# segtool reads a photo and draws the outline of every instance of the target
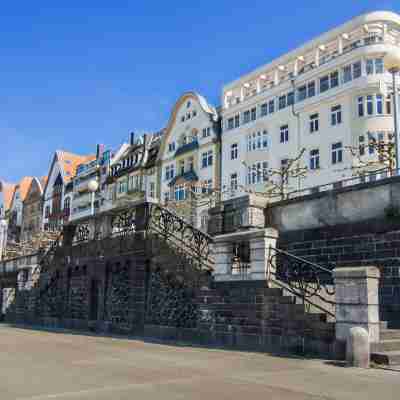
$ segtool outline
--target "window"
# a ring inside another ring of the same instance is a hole
[[[256,109],[255,107],[251,109],[251,121],[255,121],[256,119]]]
[[[245,124],[250,122],[250,111],[248,110],[244,112],[243,115],[243,123]]]
[[[367,59],[366,62],[366,69],[367,75],[378,74],[382,74],[384,71],[383,59],[381,58],[378,58],[374,59]]]
[[[232,130],[234,127],[234,118],[228,118],[227,124],[227,128],[228,130]]]
[[[214,151],[210,150],[202,154],[202,168],[205,168],[211,166],[213,162],[213,152]]]
[[[279,110],[284,109],[286,106],[286,95],[284,95],[279,97]]]
[[[328,90],[329,90],[329,76],[327,75],[321,78],[320,79],[320,93],[322,93]]]
[[[358,96],[358,115],[359,117],[363,117],[364,115],[364,99],[361,95],[359,98]]]
[[[386,98],[386,114],[391,114],[391,97],[389,94]]]
[[[177,201],[181,201],[186,199],[186,191],[184,185],[179,185],[175,187],[175,200]]]
[[[343,160],[343,151],[342,142],[339,142],[332,144],[332,164],[334,164],[341,163]]]
[[[290,92],[289,94],[288,92],[287,99],[287,105],[289,106],[294,104],[294,92]]]
[[[172,164],[167,166],[166,165],[165,174],[165,180],[169,180],[173,178],[174,176],[174,165]]]
[[[352,70],[351,65],[346,65],[348,66],[343,67],[343,83],[346,83],[352,80]]]
[[[154,198],[155,198],[155,184],[154,182],[150,182],[149,195],[149,197]]]
[[[47,219],[50,215],[50,206],[46,206],[45,211],[45,216]]]
[[[367,75],[370,75],[374,73],[374,63],[373,59],[370,59],[366,60],[366,71]]]
[[[260,115],[262,116],[266,116],[268,113],[268,103],[263,103],[262,105],[261,103],[260,111]]]
[[[365,154],[365,139],[364,135],[360,135],[362,136],[359,136],[359,155],[362,156]]]
[[[362,73],[361,65],[361,61],[359,61],[353,64],[353,79],[357,79],[357,78],[361,77]]]
[[[313,82],[308,83],[307,88],[307,96],[309,97],[311,97],[315,96],[315,81],[311,81]]]
[[[338,86],[339,84],[339,75],[338,71],[335,71],[330,74],[330,88],[333,88]]]
[[[248,167],[247,182],[250,185],[268,181],[268,164],[265,160],[264,162],[258,162]]]
[[[235,115],[234,120],[234,127],[236,128],[240,126],[240,114],[236,114],[238,115]]]
[[[280,127],[280,143],[283,143],[288,142],[289,138],[289,129],[288,125],[284,125]]]
[[[237,159],[238,157],[238,145],[239,144],[235,143],[231,145],[231,160]]]
[[[376,113],[380,115],[384,114],[383,113],[383,96],[379,94],[377,94],[376,97]]]
[[[169,143],[168,147],[168,151],[170,152],[174,152],[175,150],[175,142],[170,142],[172,143]]]
[[[190,171],[194,171],[194,158],[192,157],[191,156],[188,160],[188,170]]]
[[[383,60],[382,58],[378,58],[376,59],[375,60],[375,73],[378,74],[382,74],[384,71],[384,67]]]
[[[367,98],[367,114],[369,115],[373,115],[373,97],[372,95],[368,95]]]
[[[205,180],[202,184],[202,186],[201,190],[203,194],[207,193],[211,193],[212,191],[212,181],[210,178],[209,180]]]
[[[238,174],[236,173],[234,173],[230,175],[230,187],[232,191],[236,191],[238,187]]]
[[[307,86],[305,85],[299,88],[298,87],[297,99],[298,101],[302,101],[306,99],[307,97]]]
[[[128,182],[124,180],[124,181],[119,182],[119,193],[125,193],[127,190],[127,186]]]
[[[170,199],[170,192],[165,192],[164,195],[164,202],[167,203],[168,203],[168,202]]]
[[[319,149],[314,149],[310,151],[310,168],[311,170],[315,170],[320,168],[320,162]]]
[[[310,115],[310,133],[313,133],[318,131],[319,129],[319,115],[320,114],[316,113],[312,115]]]
[[[338,105],[331,108],[331,125],[334,126],[340,124],[342,121],[341,105]]]
[[[202,137],[205,138],[210,136],[211,132],[210,127],[206,127],[208,128],[203,128],[202,133]]]
[[[185,171],[185,164],[184,160],[180,160],[179,163],[179,168],[178,166],[179,174],[182,175],[183,175]]]
[[[260,131],[247,135],[247,150],[250,151],[265,149],[268,147],[268,133],[265,129],[263,132]]]
[[[194,109],[192,112],[193,117],[195,117],[197,115],[197,111]]]
[[[274,99],[273,99],[269,101],[268,104],[268,108],[269,114],[274,113],[275,109],[275,103]]]

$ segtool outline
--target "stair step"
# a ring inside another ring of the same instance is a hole
[[[372,343],[371,346],[371,353],[376,353],[394,351],[400,351],[400,339],[393,339],[389,340],[383,340],[377,343]]]
[[[400,340],[400,329],[382,329],[380,333],[380,339],[383,340],[389,340],[396,339]]]
[[[385,352],[377,352],[371,353],[371,361],[372,361],[378,364],[393,365],[400,365],[400,351],[387,351]]]

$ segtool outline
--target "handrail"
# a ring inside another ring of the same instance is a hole
[[[291,254],[286,251],[269,246],[268,271],[267,273],[268,279],[297,297],[306,305],[310,307],[314,307],[324,312],[334,318],[335,316],[334,309],[335,303],[334,299],[335,293],[332,270],[311,262],[303,258]]]
[[[155,233],[162,236],[162,238],[194,264],[208,270],[212,270],[214,262],[211,258],[211,246],[214,240],[211,236],[190,224],[181,217],[170,210],[157,204],[152,204],[150,207],[146,229],[148,233]]]

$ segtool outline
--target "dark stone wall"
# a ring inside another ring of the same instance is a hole
[[[380,297],[380,318],[384,321],[388,321],[392,327],[400,327],[400,221],[394,217],[389,219],[375,219],[356,223],[339,225],[328,227],[287,232],[281,233],[278,243],[278,247],[287,250],[291,253],[328,268],[351,266],[377,266],[381,272]]]

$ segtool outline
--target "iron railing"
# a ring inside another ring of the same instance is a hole
[[[185,257],[191,264],[195,265],[201,269],[212,270],[214,263],[211,255],[211,251],[213,240],[211,236],[195,227],[187,222],[182,218],[171,211],[157,204],[151,204],[149,210],[147,225],[147,232],[151,234],[155,234],[167,243],[183,257]]]
[[[301,300],[308,310],[315,308],[335,318],[335,288],[331,269],[326,268],[300,257],[294,255],[282,250],[270,246],[269,250],[268,269],[267,273],[269,280],[291,293]]]

